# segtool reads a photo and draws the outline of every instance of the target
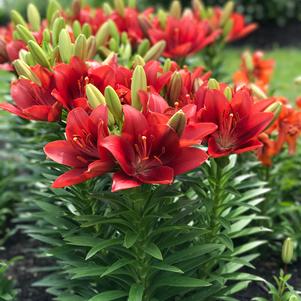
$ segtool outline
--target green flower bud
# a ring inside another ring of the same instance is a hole
[[[100,49],[98,49],[101,56],[101,57],[105,59],[106,58],[113,53],[112,52],[112,51],[106,47],[102,46],[100,47],[98,48]]]
[[[20,25],[27,26],[26,21],[24,19],[16,10],[12,10],[10,14],[11,19],[14,25],[16,26],[20,24]]]
[[[169,15],[175,18],[179,19],[181,18],[182,10],[181,2],[177,0],[173,0],[170,6],[169,13]]]
[[[145,72],[143,67],[139,65],[137,65],[133,73],[131,88],[131,94],[132,106],[140,110],[142,106],[141,105],[138,92],[141,91],[147,91],[147,80]]]
[[[173,128],[178,135],[180,137],[181,137],[184,131],[186,124],[187,120],[185,114],[182,110],[180,110],[177,112],[169,119],[168,124],[171,128]]]
[[[59,37],[59,51],[61,58],[64,63],[69,63],[71,58],[73,55],[73,47],[70,36],[67,30],[65,29],[64,29],[60,32]]]
[[[27,51],[23,49],[21,49],[19,53],[19,56],[20,60],[21,60],[29,66],[31,66],[35,65],[35,63],[30,52]]]
[[[105,101],[110,111],[115,119],[116,120],[120,122],[124,121],[123,120],[123,114],[121,102],[116,92],[111,86],[107,86],[105,89]]]
[[[161,9],[159,9],[157,15],[160,25],[161,28],[164,29],[165,29],[167,20],[167,15],[165,11]]]
[[[250,72],[252,72],[254,69],[253,59],[251,53],[249,51],[245,51],[243,54],[243,58],[246,65],[247,70]]]
[[[301,85],[301,76],[299,76],[294,79],[294,83],[298,85]]]
[[[169,100],[169,104],[172,106],[178,101],[182,88],[183,82],[181,74],[177,71],[173,73],[168,89]]]
[[[287,238],[284,242],[282,248],[282,261],[286,264],[290,264],[293,258],[294,251],[294,247],[293,242],[291,238]]]
[[[274,116],[272,120],[266,128],[265,131],[273,125],[274,123],[278,118],[282,110],[282,103],[280,101],[276,101],[276,102],[272,104],[263,111],[266,112],[270,112],[274,114]]]
[[[203,9],[203,5],[201,1],[199,0],[192,0],[192,5],[193,11],[199,13],[199,17],[201,13],[201,12]]]
[[[57,46],[58,44],[60,32],[64,29],[66,25],[64,20],[61,16],[54,21],[52,29],[52,40],[53,46]]]
[[[250,83],[249,86],[255,96],[261,99],[267,99],[267,96],[261,88],[256,85],[252,83]]]
[[[110,20],[109,19],[108,23],[110,35],[112,36],[112,38],[116,40],[116,44],[119,45],[120,43],[120,35],[117,27],[114,21]]]
[[[128,0],[128,7],[132,8],[136,8],[137,4],[137,1],[135,0]]]
[[[138,55],[135,55],[134,59],[133,66],[135,66],[135,67],[139,65],[142,66],[146,65],[145,64],[145,61],[144,60],[141,56],[137,54]]]
[[[165,59],[163,67],[163,72],[167,72],[170,71],[171,65],[171,61],[168,57],[167,59]]]
[[[34,61],[39,64],[45,67],[50,68],[51,66],[48,58],[46,53],[45,52],[37,43],[33,41],[29,41],[28,43],[28,47]]]
[[[41,17],[39,12],[37,8],[34,4],[30,3],[27,8],[27,16],[28,20],[31,25],[33,30],[35,31],[39,31],[40,29],[41,21]]]
[[[118,53],[119,47],[119,45],[118,45],[116,40],[113,38],[112,37],[109,41],[109,49],[114,52],[117,53]]]
[[[96,43],[97,47],[104,46],[109,39],[110,35],[109,23],[107,22],[105,22],[99,29],[96,34]]]
[[[220,85],[219,85],[218,81],[212,78],[210,80],[209,78],[208,84],[208,88],[212,90],[218,90],[220,89]]]
[[[162,40],[153,45],[147,52],[144,57],[145,62],[147,62],[151,60],[158,60],[163,53],[165,49],[166,45],[166,42],[163,40]]]
[[[223,27],[223,36],[227,38],[231,31],[233,27],[233,21],[230,19],[228,19],[225,23]]]
[[[100,105],[106,105],[106,101],[104,96],[99,90],[99,89],[92,84],[87,84],[86,87],[86,93],[88,100],[89,103],[92,108],[95,108],[99,106]]]
[[[232,1],[228,1],[224,7],[221,18],[220,23],[223,26],[228,19],[230,18],[232,13],[234,9],[234,2]]]
[[[49,25],[51,25],[53,20],[53,16],[57,13],[56,12],[61,10],[62,9],[60,3],[55,0],[49,0],[49,3],[47,9],[46,15]]]
[[[46,28],[43,32],[43,42],[50,43],[51,37],[51,35],[49,29]]]
[[[75,38],[77,38],[81,33],[81,25],[79,21],[77,20],[76,19],[73,23],[72,28]]]
[[[94,36],[90,36],[87,40],[87,57],[85,58],[89,59],[93,59],[95,56],[97,51],[96,42],[96,38]]]
[[[87,46],[87,41],[86,37],[82,34],[80,34],[77,38],[75,42],[74,54],[81,59],[84,60],[87,58],[88,47]]]
[[[146,54],[150,47],[150,43],[148,39],[143,39],[145,40],[142,40],[138,47],[137,53],[141,56],[144,56]]]
[[[123,0],[114,0],[114,3],[115,9],[118,13],[120,15],[123,17],[125,16],[125,4]]]
[[[16,31],[21,40],[22,40],[26,43],[27,43],[32,40],[32,41],[36,41],[32,33],[27,29],[28,28],[20,24],[16,26]]]
[[[121,35],[121,43],[123,44],[127,44],[129,42],[127,33],[126,32],[122,32]]]
[[[224,94],[228,100],[229,101],[233,100],[232,99],[232,89],[230,87],[226,87],[224,91]]]
[[[25,62],[20,59],[18,59],[14,61],[13,64],[18,75],[26,78],[39,85],[41,85],[41,81]]]
[[[132,48],[130,43],[128,42],[124,47],[123,51],[121,51],[121,59],[125,60],[123,61],[127,61],[131,58],[132,54]]]
[[[104,11],[106,16],[108,16],[112,14],[113,10],[110,5],[106,2],[103,4],[103,9]]]
[[[82,35],[83,33],[86,37],[87,38],[88,38],[92,35],[92,31],[91,27],[88,23],[84,23],[82,27]]]

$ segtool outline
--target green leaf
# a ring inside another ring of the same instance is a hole
[[[165,271],[177,273],[179,273],[183,274],[185,272],[180,269],[180,268],[170,265],[158,262],[158,263],[153,264],[152,267],[155,269]]]
[[[144,287],[140,284],[133,284],[130,289],[128,300],[129,301],[142,301],[143,299]]]
[[[168,276],[167,278],[165,274],[163,277],[160,277],[156,279],[156,284],[153,285],[156,287],[168,286],[171,287],[184,287],[189,288],[210,286],[211,284],[208,282],[200,279],[184,276]]]
[[[127,296],[127,293],[117,290],[113,290],[115,291],[107,291],[99,294],[89,299],[88,301],[110,301],[122,298],[123,297]]]
[[[157,245],[154,244],[154,243],[150,243],[145,247],[144,251],[151,256],[159,260],[163,260],[162,254],[160,250]]]
[[[119,259],[108,268],[107,268],[105,272],[102,273],[101,277],[104,277],[111,274],[116,271],[127,265],[133,261],[131,260],[123,259]]]
[[[120,241],[116,239],[113,239],[109,240],[105,240],[97,244],[92,248],[91,249],[86,256],[85,260],[86,259],[87,260],[92,257],[97,253],[104,249],[105,249],[112,246],[119,245],[120,243]]]
[[[232,241],[230,237],[224,234],[220,233],[218,236],[218,238],[229,250],[233,251],[234,249],[233,241]]]
[[[138,236],[138,234],[130,231],[126,233],[124,240],[124,245],[126,248],[130,248],[136,243]]]

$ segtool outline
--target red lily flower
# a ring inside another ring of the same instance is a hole
[[[260,51],[255,51],[252,56],[248,51],[242,57],[242,63],[239,71],[235,72],[233,76],[233,80],[235,84],[239,85],[240,84],[245,84],[254,83],[264,91],[267,91],[274,69],[275,63],[274,59],[263,59],[264,53]],[[250,59],[250,63],[246,62]],[[248,65],[251,64],[251,66]]]
[[[205,47],[214,42],[217,37],[219,36],[220,32],[219,30],[211,32],[209,25],[207,21],[200,21],[195,19],[192,14],[186,14],[179,19],[169,16],[167,17],[165,28],[161,28],[159,24],[158,20],[156,20],[152,28],[148,32],[151,42],[154,44],[162,40],[166,40],[166,47],[164,53],[165,57],[176,58],[186,57],[195,53],[201,50]]]
[[[275,141],[271,140],[267,134],[265,133],[263,133],[259,135],[259,139],[263,146],[257,150],[257,156],[264,166],[271,166],[272,164],[272,159],[277,153],[277,151],[275,145]]]
[[[230,102],[220,90],[208,90],[204,91],[204,111],[201,115],[201,121],[212,122],[218,125],[218,130],[211,135],[208,140],[208,152],[210,156],[215,157],[225,156],[234,153],[238,154],[256,149],[262,146],[262,145],[258,139],[259,134],[263,132],[270,123],[273,118],[273,114],[258,111],[250,94],[246,89],[242,89],[233,94],[233,98]]]
[[[208,157],[206,153],[200,149],[194,148],[189,145],[181,146],[181,140],[176,131],[166,124],[159,123],[152,113],[145,116],[141,112],[130,106],[124,105],[123,109],[124,113],[124,123],[121,136],[108,136],[101,142],[101,146],[107,149],[113,156],[120,167],[121,171],[116,172],[113,176],[113,180],[112,191],[115,191],[139,186],[143,183],[154,184],[169,184],[173,182],[175,176],[191,170],[197,167],[205,161]],[[201,134],[197,133],[197,139],[191,138],[192,145],[201,138]]]
[[[51,122],[59,120],[61,115],[61,106],[51,94],[51,92],[54,87],[54,81],[53,74],[47,69],[39,65],[30,68],[39,79],[40,83],[38,84],[28,79],[22,78],[13,82],[11,86],[11,95],[15,103],[15,105],[8,103],[4,103],[0,104],[0,108],[26,119],[33,120],[47,121]]]
[[[61,164],[72,167],[73,168],[57,178],[51,187],[58,188],[74,185],[95,177],[99,176],[111,170],[113,166],[113,162],[111,157],[107,151],[99,146],[100,141],[109,134],[107,126],[107,110],[105,106],[99,106],[92,112],[90,116],[86,113],[84,109],[80,107],[73,110],[67,115],[66,140],[60,140],[48,143],[45,147],[44,150],[47,156],[54,161]]]

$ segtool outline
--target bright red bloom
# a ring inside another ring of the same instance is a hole
[[[34,72],[39,79],[40,83],[38,84],[28,79],[22,78],[13,82],[11,86],[11,96],[15,103],[15,105],[8,103],[4,103],[0,104],[0,108],[26,119],[33,120],[47,121],[51,122],[59,120],[61,115],[61,106],[51,94],[52,90],[54,87],[54,81],[53,74],[47,69],[39,65],[30,68]]]
[[[100,147],[99,145],[104,137],[108,135],[107,120],[107,110],[105,106],[100,106],[94,110],[90,116],[86,113],[84,109],[79,107],[73,110],[68,114],[66,132],[66,140],[60,140],[48,143],[45,147],[44,150],[47,156],[54,161],[61,164],[72,167],[73,168],[57,178],[51,187],[59,188],[80,183],[92,178],[99,176],[111,170],[114,164],[111,157],[106,150]]]
[[[107,149],[113,156],[121,168],[121,171],[116,172],[113,177],[112,191],[115,191],[129,188],[139,186],[143,183],[154,184],[171,184],[175,176],[191,170],[197,167],[205,161],[208,157],[206,153],[199,149],[190,146],[196,143],[207,134],[207,130],[204,126],[204,131],[198,131],[198,133],[190,131],[190,144],[185,143],[185,147],[181,143],[181,139],[178,135],[169,125],[158,122],[161,118],[158,119],[151,113],[146,116],[142,113],[131,106],[125,105],[123,109],[124,113],[124,123],[121,136],[116,135],[107,137],[102,141],[101,146]]]
[[[263,132],[269,124],[273,118],[273,113],[259,112],[249,92],[245,89],[238,90],[233,96],[233,98],[230,102],[220,90],[208,90],[204,91],[204,110],[201,116],[201,120],[207,122],[212,122],[218,125],[218,130],[211,135],[208,140],[208,152],[211,157],[219,157],[228,155],[234,153],[238,154],[259,148],[262,145],[258,139],[259,134]]]
[[[232,27],[232,28],[227,38],[227,40],[231,42],[242,38],[246,36],[252,32],[257,28],[257,24],[255,23],[246,24],[245,21],[245,17],[242,15],[238,13],[234,13],[231,15]]]
[[[219,36],[220,32],[219,30],[212,32],[207,21],[200,21],[195,19],[192,14],[186,14],[179,19],[169,16],[167,17],[165,28],[161,28],[157,19],[152,28],[148,32],[151,41],[154,44],[162,40],[166,41],[166,47],[164,53],[165,57],[175,58],[179,58],[186,57],[195,53],[201,50],[210,44],[214,42],[217,37]]]
[[[234,83],[238,85],[241,84],[245,84],[254,83],[264,91],[267,91],[272,75],[274,71],[275,61],[272,59],[264,59],[264,53],[260,51],[255,51],[252,56],[248,51],[242,57],[242,61],[241,65],[240,70],[234,73],[233,78]],[[248,64],[247,60],[252,61]]]

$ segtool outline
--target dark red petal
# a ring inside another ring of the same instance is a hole
[[[208,153],[210,157],[216,158],[224,156],[231,154],[232,149],[221,149],[218,144],[217,144],[215,139],[212,137],[210,137],[208,141]]]
[[[174,177],[174,173],[173,168],[166,166],[159,166],[153,168],[144,170],[138,174],[137,173],[137,177],[141,182],[151,184],[171,184],[173,181]]]
[[[21,111],[23,110],[21,110],[17,107],[9,103],[0,103],[0,108],[11,113],[21,117],[27,119],[31,120],[32,119]]]
[[[89,179],[89,178],[85,173],[86,169],[73,169],[69,171],[68,171],[57,178],[53,184],[52,185],[53,188],[61,188],[81,183]]]
[[[115,192],[121,190],[137,187],[143,184],[136,179],[129,176],[123,172],[121,171],[118,172],[114,173],[113,177],[112,190],[110,191]]]
[[[257,149],[261,147],[262,147],[262,143],[259,140],[255,139],[253,140],[247,141],[249,142],[244,145],[242,145],[238,148],[240,149],[235,150],[234,153],[239,154],[250,151]]]
[[[114,165],[112,160],[105,160],[107,161],[101,160],[97,160],[89,164],[87,172],[88,175],[95,177],[103,174],[107,172],[110,172],[113,166]]]
[[[195,148],[182,148],[169,165],[174,169],[174,174],[177,175],[185,173],[198,167],[208,159],[208,155],[202,150]]]
[[[58,163],[66,165],[72,167],[80,167],[87,166],[87,164],[77,159],[77,157],[82,155],[74,148],[70,142],[63,140],[57,140],[59,141],[54,141],[49,143],[44,147],[44,151],[49,158]]]
[[[108,136],[101,141],[100,146],[108,150],[117,161],[122,169],[128,174],[130,175],[134,174],[134,171],[133,164],[136,163],[135,153],[132,146],[125,138],[118,136]]]
[[[31,117],[31,119],[35,120],[46,121],[50,121],[49,118],[48,118],[53,109],[52,110],[52,106],[42,105],[34,105],[36,106],[32,106],[25,109],[23,111],[26,115]],[[56,121],[58,120],[54,120],[52,121]]]

